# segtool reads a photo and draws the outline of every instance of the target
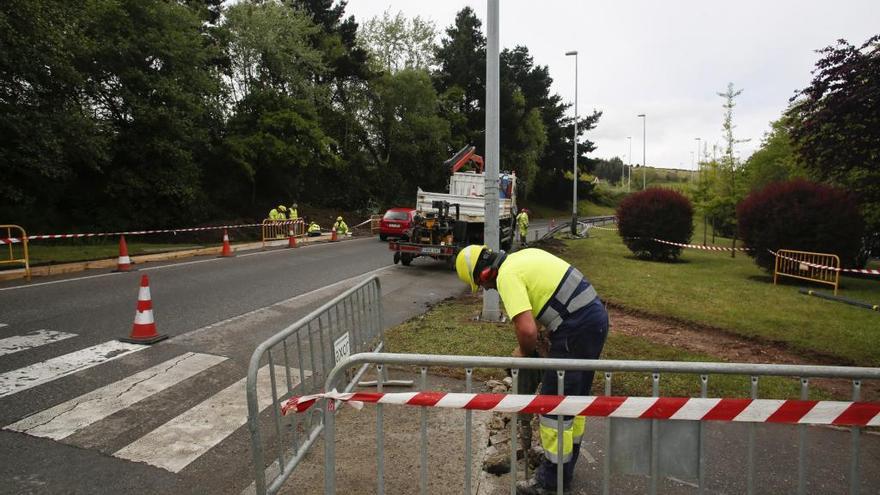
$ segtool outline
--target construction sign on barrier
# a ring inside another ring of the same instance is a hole
[[[335,390],[327,393],[293,397],[281,407],[284,415],[290,411],[303,412],[320,399],[331,399],[345,402],[359,409],[366,403],[387,404],[489,411],[511,413],[644,419],[714,421],[803,424],[849,426],[880,426],[880,402],[863,402],[714,398],[642,397],[486,394],[430,392],[396,393],[340,393]]]

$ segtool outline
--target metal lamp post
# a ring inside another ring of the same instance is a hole
[[[700,162],[700,151],[701,139],[702,138],[698,137],[694,139],[697,143],[696,162],[698,173],[698,177],[701,182],[702,180],[702,168]]]
[[[646,188],[646,114],[640,114],[636,116],[643,119],[643,162],[642,166],[643,170],[643,190],[647,189]]]
[[[573,199],[572,208],[571,233],[573,236],[577,234],[577,186],[578,180],[577,157],[577,139],[578,141],[577,124],[578,115],[577,108],[577,92],[578,78],[577,59],[578,51],[566,51],[565,56],[575,56],[575,88],[574,111],[573,160]]]

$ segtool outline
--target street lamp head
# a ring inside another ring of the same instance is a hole
[[[636,116],[642,118],[646,117],[646,114],[639,114]]]
[[[569,51],[564,54],[567,56],[571,56],[573,55],[575,56],[579,53],[575,50],[573,51]]]

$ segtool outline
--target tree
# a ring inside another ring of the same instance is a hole
[[[439,68],[434,73],[434,83],[438,93],[444,101],[442,107],[445,111],[445,116],[452,124],[450,149],[457,149],[466,144],[479,144],[484,142],[485,114],[485,92],[486,40],[480,28],[482,24],[471,7],[466,7],[457,13],[454,24],[445,30],[446,37],[442,39],[440,45],[436,50],[436,58]]]
[[[392,17],[387,9],[381,17],[375,17],[366,22],[360,32],[360,38],[362,42],[372,54],[380,69],[390,72],[397,72],[404,69],[413,69],[430,70],[434,65],[434,52],[436,33],[436,28],[433,22],[417,16],[409,20],[400,11]]]
[[[805,176],[805,172],[798,162],[793,149],[785,118],[784,117],[771,123],[771,130],[765,133],[761,146],[756,152],[751,155],[743,166],[743,177],[749,191],[760,189],[773,182],[778,182]]]
[[[840,185],[857,194],[870,232],[880,232],[880,35],[875,35],[856,48],[844,39],[817,52],[822,56],[812,72],[813,78],[809,86],[797,92],[792,99],[787,127],[797,156],[810,173],[820,180]]]
[[[449,125],[438,113],[438,98],[428,73],[422,70],[406,69],[393,74],[385,73],[373,82],[374,96],[368,115],[368,125],[371,137],[368,148],[376,167],[371,176],[378,197],[387,202],[413,198],[417,187],[429,190],[442,190],[450,172],[441,165],[448,156],[446,148],[449,138]]]
[[[222,160],[212,168],[212,188],[222,193],[226,204],[239,211],[261,211],[280,201],[318,198],[327,193],[328,185],[313,183],[316,176],[340,163],[330,151],[335,141],[323,131],[319,116],[320,105],[329,105],[329,93],[312,82],[328,71],[321,52],[311,45],[312,38],[321,31],[304,12],[276,2],[260,2],[244,1],[227,8],[225,28],[230,69],[229,80],[234,103],[233,114],[228,121]],[[312,198],[305,196],[306,191],[313,191]]]

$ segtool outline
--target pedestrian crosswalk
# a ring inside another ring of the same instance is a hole
[[[203,353],[182,351],[177,355],[151,366],[143,363],[156,363],[156,359],[127,357],[151,347],[114,341],[108,341],[32,363],[0,374],[0,409],[4,408],[4,401],[16,401],[16,394],[115,360],[124,360],[125,367],[138,370],[120,379],[118,375],[81,395],[53,398],[51,406],[4,424],[3,430],[49,439],[82,448],[96,448],[121,459],[145,463],[177,474],[231,436],[247,422],[246,378],[230,378],[230,373],[241,373],[233,366],[219,366],[231,362],[227,357]],[[152,416],[165,422],[150,431],[131,429],[139,438],[126,438],[127,445],[112,444],[119,421],[134,421],[143,404],[159,404],[162,398],[188,394],[194,389],[205,400],[182,412],[180,407],[159,407]],[[21,335],[12,335],[0,340],[0,356],[15,353],[23,361],[31,351],[62,340],[74,343],[76,334],[47,330],[39,330]],[[298,370],[287,370],[282,366],[274,365],[274,379],[267,364],[258,370],[256,388],[261,413],[272,403],[272,381],[289,375],[293,387],[301,382]],[[108,438],[104,445],[95,445],[93,438]],[[210,396],[204,392],[204,388],[218,389]],[[46,353],[57,348],[44,347]]]

